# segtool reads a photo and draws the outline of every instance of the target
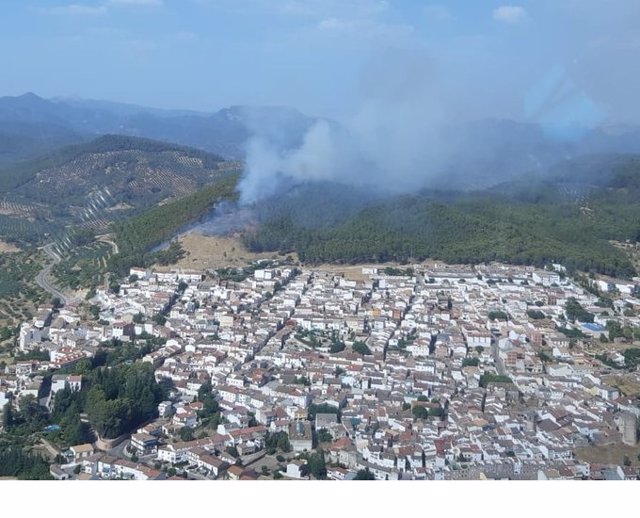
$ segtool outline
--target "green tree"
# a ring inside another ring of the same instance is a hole
[[[585,310],[575,297],[570,297],[565,304],[565,312],[567,319],[573,322],[577,320],[581,322],[594,322],[594,315],[591,313]]]
[[[52,478],[49,472],[49,464],[41,457],[25,450],[21,447],[14,445],[8,445],[3,442],[0,446],[0,476],[16,477],[22,480],[51,480]]]
[[[210,382],[206,382],[202,384],[198,390],[198,396],[197,396],[199,401],[203,401],[206,397],[211,395],[212,393],[213,388]]]
[[[333,437],[331,433],[327,430],[325,428],[322,428],[318,431],[317,435],[317,439],[319,443],[333,442]]]
[[[159,313],[152,317],[152,321],[158,325],[163,326],[166,322],[166,318],[163,314]]]
[[[372,353],[368,346],[363,342],[361,341],[355,341],[353,345],[353,351],[362,355],[371,355]]]
[[[370,471],[367,467],[363,470],[358,470],[355,477],[354,476],[354,480],[375,480],[375,476]]]
[[[89,308],[89,312],[90,312],[94,320],[98,320],[99,319],[100,307],[97,305],[91,305]]]
[[[6,432],[11,429],[13,425],[15,420],[14,413],[11,401],[8,401],[3,408],[3,428]]]
[[[330,347],[330,353],[334,354],[337,353],[342,352],[346,347],[345,343],[341,341],[332,342],[332,343]]]
[[[324,456],[324,452],[320,451],[309,454],[307,459],[306,470],[315,478],[319,480],[325,480],[327,474],[325,460]]]
[[[112,280],[109,284],[109,289],[112,293],[117,294],[119,293],[120,289],[120,285],[116,280]]]
[[[538,310],[527,310],[527,315],[532,319],[536,320],[540,320],[546,318],[546,316],[542,311]]]
[[[414,406],[412,409],[412,413],[415,418],[420,419],[427,419],[429,415],[429,411],[426,407],[422,406]]]
[[[292,449],[287,432],[283,432],[280,436],[277,442],[277,447],[282,451],[286,453],[290,452],[293,450]]]
[[[488,319],[491,320],[497,320],[506,321],[509,319],[509,315],[505,312],[500,310],[493,310],[495,311],[490,311],[488,314]]]
[[[203,404],[203,408],[200,414],[200,418],[208,418],[218,413],[219,409],[219,404],[211,394],[210,394],[202,399]]]
[[[236,447],[234,446],[229,446],[224,450],[232,456],[236,458],[239,458],[240,456],[238,451]]]

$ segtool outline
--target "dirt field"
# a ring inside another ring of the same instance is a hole
[[[577,458],[585,462],[603,464],[615,464],[622,465],[626,456],[630,459],[633,467],[640,467],[640,462],[637,457],[640,453],[640,446],[629,446],[621,444],[617,445],[579,448],[575,448],[575,454]]]
[[[379,273],[387,267],[399,268],[403,269],[410,268],[411,264],[404,265],[388,262],[390,263],[363,264],[351,265],[321,264],[314,268],[324,271],[331,272],[338,274],[344,274],[345,278],[349,280],[360,281],[370,280],[371,275],[362,273],[363,268],[377,268]],[[431,264],[427,262],[423,262],[422,265]]]
[[[177,238],[188,255],[172,267],[201,270],[209,268],[218,268],[236,266],[242,266],[259,259],[276,259],[285,257],[272,252],[257,254],[249,251],[245,248],[238,237],[232,236],[206,236],[195,233],[190,233]],[[368,267],[376,268],[380,271],[387,267],[410,268],[411,264],[403,265],[396,263],[383,263],[381,264],[372,264],[344,265],[328,264],[314,265],[313,269],[342,274],[348,279],[358,281],[370,280],[370,275],[362,273],[362,269]],[[296,254],[287,254],[287,257],[292,257],[294,261],[298,260]],[[431,265],[434,261],[424,261],[422,265]]]
[[[256,254],[249,251],[244,247],[237,237],[206,236],[191,233],[179,238],[180,243],[187,253],[186,257],[173,266],[178,268],[202,270],[209,268],[213,269],[233,266],[237,267],[245,265],[259,259],[271,259],[284,257],[274,253],[266,253]],[[295,253],[291,255],[296,260]]]
[[[9,243],[3,242],[5,241],[0,240],[0,253],[6,253],[15,252],[19,251],[19,249],[13,245]]]
[[[626,395],[632,397],[636,395],[640,395],[640,383],[630,375],[613,375],[602,379],[604,382],[612,386],[617,388]]]

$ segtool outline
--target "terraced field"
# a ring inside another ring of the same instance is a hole
[[[113,251],[113,246],[109,243],[102,241],[96,241],[84,246],[75,249],[65,258],[58,264],[53,267],[53,272],[60,287],[76,290],[84,286],[92,286],[100,284],[104,281],[104,275],[107,268],[107,262]]]
[[[0,214],[0,239],[10,243],[22,243],[33,244],[37,242],[48,234],[55,231],[56,225],[44,220],[31,220],[31,219],[8,216]]]
[[[13,216],[19,218],[24,218],[32,220],[38,218],[43,218],[51,215],[50,211],[44,204],[26,203],[22,203],[10,200],[6,200],[0,199],[0,215]]]
[[[19,251],[10,253],[0,253],[0,328],[14,328],[24,320],[29,318],[39,302],[48,301],[50,297],[34,283],[34,278],[41,268],[43,263],[43,258],[38,251]]]
[[[85,207],[86,199],[94,192],[109,189],[111,206],[123,203],[139,208],[151,206],[168,197],[179,197],[192,193],[200,187],[214,180],[229,167],[221,158],[198,151],[159,143],[150,150],[146,141],[129,138],[104,137],[93,143],[78,147],[85,152],[78,152],[65,160],[60,160],[36,170],[30,179],[15,189],[16,193],[25,200],[57,206],[58,210],[64,207],[75,206]],[[157,145],[164,145],[165,149],[157,149]]]

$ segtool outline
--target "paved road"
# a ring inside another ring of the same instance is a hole
[[[101,236],[97,237],[98,241],[106,243],[112,246],[113,254],[117,254],[119,253],[119,249],[117,243],[113,240],[107,236]]]
[[[108,452],[109,455],[120,458],[130,459],[130,455],[124,453],[125,448],[130,444],[130,440],[126,439],[121,443],[110,450]]]
[[[499,356],[499,349],[497,341],[495,337],[492,337],[492,343],[491,347],[493,355],[494,360],[498,374],[503,376],[507,376],[509,375],[504,365],[503,360]]]
[[[48,263],[35,277],[35,282],[43,289],[55,297],[59,298],[64,305],[68,302],[68,297],[61,291],[51,283],[51,271],[54,265],[60,262],[61,258],[53,249],[53,243],[50,243],[42,248],[42,249],[48,257],[52,259],[52,262]]]

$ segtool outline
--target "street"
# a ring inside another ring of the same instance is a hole
[[[55,297],[58,297],[63,304],[67,304],[68,297],[61,291],[51,284],[50,279],[52,267],[61,261],[60,256],[53,251],[54,244],[52,243],[45,245],[42,249],[52,260],[52,261],[44,267],[35,277],[35,282],[43,289]]]

